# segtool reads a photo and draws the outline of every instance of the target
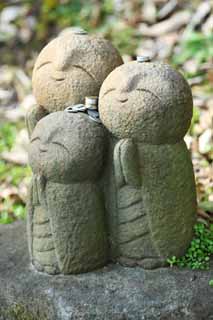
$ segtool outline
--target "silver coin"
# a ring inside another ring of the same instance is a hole
[[[91,109],[87,109],[87,111],[88,115],[89,115],[95,118],[99,118],[99,114],[97,110]]]
[[[97,118],[95,117],[89,116],[90,119],[95,122],[100,123],[98,124],[102,123],[100,119],[101,118]]]
[[[75,104],[77,105],[67,107],[65,110],[66,112],[70,113],[85,112],[87,108],[86,109],[85,105],[81,104]]]

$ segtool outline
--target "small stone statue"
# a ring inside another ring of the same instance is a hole
[[[31,137],[29,159],[34,174],[32,183],[28,208],[29,220],[28,226],[29,242],[32,262],[36,269],[51,274],[61,273],[65,274],[86,272],[104,265],[107,260],[107,243],[104,213],[104,201],[99,186],[99,181],[103,165],[105,142],[105,131],[102,125],[95,122],[85,113],[70,113],[66,110],[52,113],[39,121],[36,126]]]
[[[91,36],[85,31],[79,28],[71,28],[66,31],[62,32],[59,36],[47,44],[40,53],[37,59],[34,67],[32,81],[33,87],[33,91],[38,105],[31,109],[27,115],[27,124],[30,135],[38,120],[49,113],[57,111],[63,111],[65,108],[78,103],[84,103],[85,96],[97,96],[104,80],[109,73],[116,67],[123,63],[118,51],[114,48],[110,42],[100,37]]]
[[[87,271],[95,268],[106,261],[106,242],[103,215],[104,211],[99,188],[97,184],[102,166],[103,150],[105,145],[104,130],[99,124],[100,120],[96,110],[86,107],[87,113],[68,114],[69,110],[64,113],[57,113],[78,103],[82,104],[86,96],[97,96],[102,83],[106,77],[114,68],[123,63],[119,54],[109,41],[102,38],[90,36],[83,30],[79,28],[72,28],[62,33],[42,50],[38,57],[33,70],[33,91],[38,104],[27,113],[26,120],[29,134],[32,138],[30,155],[33,171],[33,175],[28,204],[28,236],[32,262],[38,270],[53,274],[58,273],[75,273]],[[46,146],[38,145],[40,140],[45,141]]]
[[[111,250],[114,260],[119,261],[123,264],[129,266],[141,265],[145,268],[153,268],[165,265],[168,256],[180,256],[184,253],[192,239],[196,213],[196,197],[195,184],[192,164],[190,156],[183,138],[189,128],[192,115],[192,98],[190,89],[183,76],[166,64],[149,62],[149,60],[139,57],[136,61],[127,63],[115,69],[106,79],[101,87],[99,111],[102,122],[111,134],[111,150],[112,156],[110,160],[114,163],[113,169],[108,171],[109,183],[106,194],[109,219]]]

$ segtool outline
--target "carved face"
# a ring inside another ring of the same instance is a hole
[[[54,182],[61,182],[66,183],[76,181],[92,180],[97,178],[102,168],[103,157],[105,141],[104,134],[104,127],[90,120],[88,116],[82,113],[72,114],[65,112],[55,112],[45,117],[38,122],[33,132],[31,139],[29,153],[29,161],[34,173]]]
[[[101,85],[105,78],[114,68],[123,62],[118,53],[109,42],[101,38],[94,38],[86,34],[65,33],[50,42],[41,52],[35,64],[33,75],[33,90],[38,104],[50,112],[62,110],[71,105],[84,102],[85,96],[97,96]]]
[[[130,62],[117,68],[107,77],[102,86],[100,92],[99,105],[100,117],[104,125],[118,138],[132,138],[141,142],[156,144],[167,143],[173,143],[180,140],[185,134],[190,124],[192,113],[192,100],[190,88],[182,76],[167,65],[158,63],[146,63]]]

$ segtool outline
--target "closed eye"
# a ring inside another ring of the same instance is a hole
[[[52,75],[51,76],[52,79],[57,81],[61,81],[65,80],[65,77],[63,72],[59,71],[57,72],[56,72]]]
[[[61,81],[65,80],[65,77],[63,72],[61,71],[57,71],[53,74],[52,78],[57,81]],[[96,79],[95,78],[91,73],[81,66],[77,65],[72,65],[72,67],[80,69],[84,72],[92,79],[96,82]]]
[[[136,91],[140,91],[147,92],[152,95],[156,98],[161,102],[161,100],[156,94],[151,91],[147,89],[140,88],[136,88]]]
[[[37,137],[33,137],[30,141],[31,143],[37,141],[37,140],[40,141],[40,137],[36,136]]]
[[[103,94],[101,98],[102,98],[110,92],[115,91],[113,90],[117,90],[114,88],[110,88],[112,89],[109,89]]]
[[[92,75],[94,74],[92,74],[87,70],[81,66],[77,65],[71,65],[74,67],[80,69],[86,73],[96,82],[96,80],[94,76]]]
[[[56,141],[52,141],[52,144],[58,145],[59,146],[66,150],[68,153],[70,152],[68,148],[64,146],[61,142]]]
[[[52,61],[47,61],[45,62],[40,64],[36,69],[37,70],[38,70],[45,65],[52,63],[50,62]]]

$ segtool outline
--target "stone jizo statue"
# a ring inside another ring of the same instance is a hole
[[[59,111],[46,116],[38,122],[31,137],[29,153],[29,159],[34,175],[30,196],[28,209],[29,219],[28,229],[30,249],[32,262],[37,270],[52,274],[59,273],[80,273],[92,270],[105,265],[107,258],[107,245],[106,228],[104,214],[104,201],[98,184],[103,167],[105,144],[105,131],[101,125],[95,122],[85,113],[70,113],[66,111]]]
[[[30,137],[29,160],[33,173],[28,202],[28,236],[31,261],[36,270],[52,274],[76,274],[95,270],[111,261],[128,266],[140,266],[150,269],[166,265],[166,258],[174,255],[179,256],[184,254],[193,236],[193,226],[195,221],[196,199],[195,184],[191,159],[183,138],[189,127],[192,115],[192,98],[190,89],[183,76],[166,64],[150,62],[149,57],[138,57],[136,61],[123,64],[119,54],[107,40],[90,36],[83,29],[72,29],[62,33],[42,50],[36,62],[33,73],[33,89],[38,104],[27,114],[27,124]]]
[[[108,215],[110,230],[110,241],[114,260],[118,261],[127,266],[141,265],[145,268],[153,268],[165,265],[167,257],[183,255],[193,237],[193,226],[195,222],[196,204],[195,184],[192,164],[189,152],[183,139],[190,125],[192,114],[192,100],[191,91],[183,76],[167,65],[158,62],[154,63],[140,57],[136,61],[127,63],[115,69],[106,79],[101,87],[99,104],[100,117],[104,125],[111,134],[111,164],[108,170],[108,175],[113,177],[108,182],[107,193],[111,195],[107,199]]]
[[[61,33],[58,37],[49,42],[40,53],[37,59],[34,67],[32,80],[33,88],[33,92],[36,98],[37,104],[27,115],[28,132],[31,133],[38,120],[49,113],[57,111],[62,111],[67,107],[84,102],[85,96],[97,96],[104,80],[109,73],[116,67],[123,63],[118,51],[114,48],[110,42],[101,37],[92,36],[83,30],[78,28],[71,28],[71,29]]]
[[[103,214],[104,208],[104,201],[100,199],[100,189],[97,185],[102,165],[103,153],[105,145],[104,130],[99,124],[100,120],[90,98],[90,107],[86,106],[87,112],[83,114],[55,113],[72,107],[76,104],[83,104],[86,96],[97,96],[103,81],[110,72],[117,66],[123,63],[119,54],[109,41],[102,38],[90,36],[83,29],[73,28],[62,33],[42,50],[38,57],[33,70],[33,90],[37,103],[28,113],[26,119],[29,135],[35,137],[36,131],[39,138],[31,142],[30,155],[33,171],[33,175],[28,204],[28,223],[29,245],[32,262],[37,270],[53,274],[58,273],[71,273],[82,272],[97,268],[106,260],[106,240]],[[54,193],[59,197],[52,202],[46,190],[56,182],[58,183]],[[38,140],[44,139],[49,147],[42,154],[42,146],[38,147]],[[73,169],[68,174],[65,164]],[[57,143],[51,140],[57,134]],[[68,153],[62,152],[67,149],[71,158],[68,158]],[[54,207],[54,201],[61,205]],[[85,233],[88,227],[91,235]],[[53,206],[53,212],[47,206]],[[62,143],[61,149],[59,152],[59,144]],[[64,205],[64,216],[61,210]],[[51,159],[44,157],[52,155]],[[75,261],[73,257],[75,252],[76,256]],[[80,204],[86,208],[87,213]],[[74,215],[80,219],[75,220]],[[77,235],[82,235],[81,240]],[[66,217],[63,221],[60,217]],[[64,226],[60,225],[64,220]],[[54,113],[51,117],[47,115]],[[62,118],[62,114],[67,116]],[[46,173],[51,172],[50,176]]]

